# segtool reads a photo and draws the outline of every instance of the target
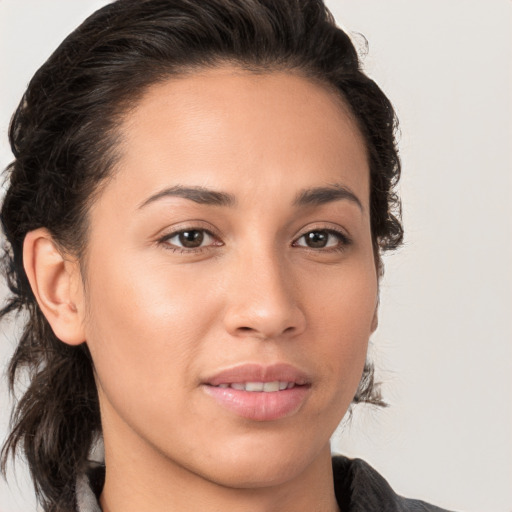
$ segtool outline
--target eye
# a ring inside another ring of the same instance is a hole
[[[159,242],[167,244],[173,249],[181,249],[185,250],[190,249],[198,249],[213,245],[220,245],[212,234],[206,230],[202,229],[186,229],[172,233],[163,237]]]
[[[294,246],[306,247],[312,249],[342,249],[349,244],[348,238],[340,232],[333,230],[313,230],[306,233],[300,237],[294,242]]]

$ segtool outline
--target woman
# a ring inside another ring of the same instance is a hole
[[[423,503],[398,497],[381,477],[364,462],[330,457],[329,438],[352,402],[382,403],[370,366],[365,364],[368,339],[377,326],[380,252],[398,247],[403,237],[393,188],[401,173],[394,139],[395,117],[390,103],[374,82],[361,72],[355,48],[319,1],[214,1],[120,0],[98,11],[70,35],[33,78],[12,122],[10,137],[16,160],[9,168],[9,185],[0,217],[9,246],[4,257],[12,298],[1,314],[25,309],[29,316],[10,368],[12,386],[21,368],[31,369],[30,386],[17,406],[12,432],[4,448],[4,458],[23,447],[42,506],[47,511],[214,510],[441,510]],[[104,442],[106,464],[96,467],[87,460],[100,439]]]

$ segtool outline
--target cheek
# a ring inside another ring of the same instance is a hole
[[[313,274],[304,272],[303,284],[301,294],[307,301],[311,322],[320,322],[315,328],[324,329],[331,332],[336,330],[340,336],[350,338],[349,333],[353,333],[357,337],[361,335],[367,335],[371,330],[372,321],[377,307],[378,285],[376,270],[371,254],[358,258],[352,258],[339,267]]]
[[[158,393],[168,395],[179,381],[181,386],[191,386],[196,383],[186,381],[194,373],[189,371],[194,362],[206,333],[216,313],[214,306],[220,302],[212,296],[214,288],[206,288],[200,279],[192,279],[183,272],[172,272],[167,268],[156,267],[148,263],[144,265],[118,259],[109,263],[105,261],[89,279],[89,291],[87,298],[89,313],[86,323],[87,340],[95,365],[98,377],[103,387],[120,396],[124,393],[128,394],[153,396]]]
[[[369,257],[367,262],[363,260],[357,260],[345,267],[343,272],[309,281],[302,295],[308,297],[309,310],[308,325],[316,348],[304,346],[305,350],[317,351],[318,360],[322,366],[322,373],[331,377],[331,384],[338,394],[354,394],[360,379],[366,358],[369,337],[371,333],[377,305],[377,275],[372,261]]]

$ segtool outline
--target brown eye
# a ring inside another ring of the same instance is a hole
[[[196,230],[192,230],[188,231],[184,231],[178,234],[178,238],[180,245],[186,248],[196,248],[201,246],[205,237],[204,236],[204,231]]]
[[[313,230],[301,236],[294,244],[296,246],[307,247],[313,249],[326,249],[339,247],[343,247],[349,243],[348,239],[343,234],[333,230]]]
[[[326,247],[329,240],[329,234],[325,231],[313,231],[304,235],[304,239],[307,246],[313,248],[321,248]]]
[[[172,248],[179,249],[198,249],[213,245],[219,245],[212,234],[203,229],[187,229],[165,236],[160,243],[164,243]]]

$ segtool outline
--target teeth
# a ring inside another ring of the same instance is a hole
[[[234,383],[229,384],[223,383],[218,385],[219,388],[226,388],[231,387],[232,389],[251,392],[274,392],[281,391],[295,387],[295,382],[273,381],[271,382],[256,382]]]
[[[274,392],[279,391],[279,382],[277,381],[273,381],[275,382],[269,382],[265,383],[263,387],[263,391],[268,392]]]
[[[264,383],[262,382],[248,382],[246,383],[245,384],[245,390],[247,391],[256,392],[260,392],[264,390]]]

